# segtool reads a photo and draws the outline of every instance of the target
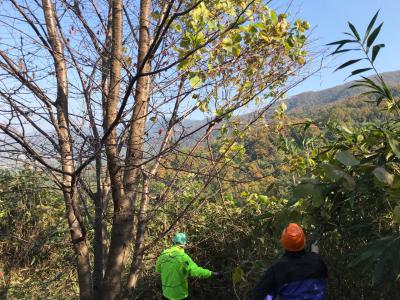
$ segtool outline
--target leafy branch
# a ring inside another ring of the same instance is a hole
[[[358,63],[364,60],[368,61],[370,67],[358,68],[352,71],[350,75],[346,79],[351,77],[357,75],[373,70],[378,80],[377,82],[363,75],[361,80],[357,80],[350,88],[361,87],[369,89],[361,95],[373,95],[377,97],[377,105],[380,105],[382,101],[386,100],[389,110],[395,109],[399,112],[400,107],[399,101],[395,98],[385,82],[381,74],[377,70],[375,63],[377,57],[381,49],[385,47],[385,44],[374,44],[383,26],[383,22],[375,27],[375,25],[379,15],[379,10],[371,20],[363,37],[359,33],[354,25],[350,22],[347,23],[351,31],[343,33],[352,38],[337,41],[327,44],[327,46],[337,46],[335,50],[329,55],[335,55],[355,51],[360,51],[363,53],[364,57],[349,60],[335,69],[335,72]],[[354,48],[343,48],[347,46],[355,44]]]

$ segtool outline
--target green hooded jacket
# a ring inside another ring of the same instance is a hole
[[[179,300],[188,297],[188,277],[207,278],[212,276],[213,272],[209,270],[200,267],[192,260],[190,256],[186,254],[183,248],[178,246],[174,246],[165,250],[164,250],[158,258],[156,264],[156,271],[161,274],[163,295],[170,300]]]

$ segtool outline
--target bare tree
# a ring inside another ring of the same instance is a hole
[[[48,173],[63,193],[67,218],[76,255],[79,286],[81,299],[112,299],[132,297],[140,274],[144,254],[173,229],[182,217],[200,204],[194,199],[179,209],[176,220],[153,236],[146,238],[148,225],[176,190],[177,180],[183,173],[194,173],[203,183],[196,193],[200,196],[210,183],[219,178],[219,171],[229,166],[226,156],[237,146],[237,137],[229,138],[218,156],[203,157],[205,163],[201,170],[193,170],[193,160],[215,130],[230,126],[233,114],[256,102],[265,104],[258,113],[253,114],[239,130],[245,130],[279,99],[291,85],[286,82],[304,66],[307,23],[290,24],[285,14],[278,15],[260,0],[238,1],[129,0],[77,1],[68,0],[52,1],[11,0],[2,3],[3,16],[0,49],[1,146],[10,149],[9,159],[23,155]],[[173,174],[161,193],[152,191],[152,184],[161,178],[159,173],[174,156],[182,157],[174,162]],[[94,240],[89,243],[85,226],[94,226]],[[92,272],[89,257],[93,246],[94,266]],[[204,118],[202,122],[190,122],[193,117]],[[112,212],[111,225],[107,219],[107,212]]]

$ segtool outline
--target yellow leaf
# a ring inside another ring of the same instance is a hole
[[[233,270],[232,275],[232,280],[233,284],[236,284],[242,281],[243,281],[244,273],[243,269],[239,267],[237,267]]]

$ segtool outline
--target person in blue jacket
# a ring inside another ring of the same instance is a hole
[[[266,271],[257,285],[253,292],[252,300],[275,300],[278,296],[283,300],[323,300],[326,296],[326,287],[327,269],[323,260],[319,254],[305,251],[306,240],[305,235],[301,227],[294,223],[290,223],[283,231],[281,237],[281,243],[285,250],[285,254]]]

